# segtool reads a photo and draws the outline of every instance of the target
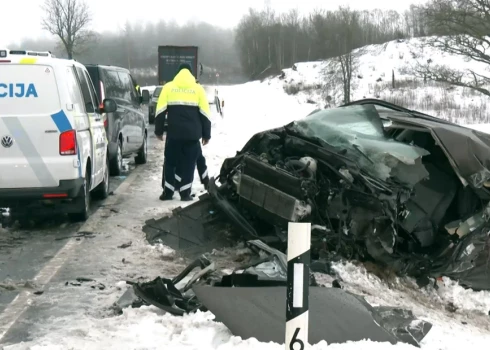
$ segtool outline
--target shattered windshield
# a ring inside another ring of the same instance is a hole
[[[430,155],[428,151],[424,149],[393,140],[385,135],[382,122],[376,109],[371,105],[358,105],[318,111],[295,123],[291,129],[307,137],[316,138],[334,147],[344,149],[357,161],[359,167],[382,180],[386,180],[391,176],[403,183],[412,185],[428,175],[421,161],[422,156]],[[407,168],[414,169],[407,173]]]

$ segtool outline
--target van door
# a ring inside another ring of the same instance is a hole
[[[60,132],[70,130],[71,126],[61,107],[59,92],[54,67],[48,64],[34,64],[0,63],[0,188],[54,188],[60,186],[60,180],[70,180],[76,177],[73,168],[73,156],[60,156]]]
[[[142,139],[140,139],[140,127],[138,126],[136,110],[134,104],[133,98],[135,97],[132,93],[133,89],[135,92],[134,86],[132,86],[132,81],[128,73],[120,71],[118,73],[122,86],[124,89],[124,99],[126,103],[129,121],[127,138],[133,152],[138,150],[141,145]]]
[[[77,76],[79,80],[86,111],[89,117],[90,131],[91,136],[92,172],[91,189],[95,188],[103,179],[105,166],[106,142],[106,136],[102,118],[98,111],[98,100],[91,81],[86,71],[80,67],[76,67]]]
[[[128,93],[127,89],[121,80],[117,70],[106,70],[104,71],[108,84],[107,97],[114,98],[118,105],[118,113],[117,111],[118,118],[119,130],[123,137],[123,154],[126,155],[134,151],[134,148],[130,140],[129,136],[131,132],[131,122],[130,105],[127,99],[128,97]],[[111,87],[109,90],[109,84]]]
[[[140,96],[137,92],[135,86],[134,81],[131,75],[129,76],[131,83],[131,91],[133,104],[135,111],[135,119],[137,128],[138,136],[138,144],[141,145],[143,144],[144,135],[146,128],[147,123],[145,118],[145,114],[143,111],[140,100]]]

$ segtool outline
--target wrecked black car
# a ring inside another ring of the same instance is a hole
[[[218,178],[212,181],[209,191],[216,205],[241,232],[248,239],[259,239],[283,251],[287,248],[287,222],[312,222],[312,259],[331,259],[335,256],[362,261],[374,261],[391,269],[398,274],[416,277],[433,277],[448,276],[475,290],[490,289],[490,274],[487,265],[490,249],[488,216],[490,212],[490,136],[425,114],[409,110],[383,101],[370,99],[358,101],[333,109],[315,111],[305,118],[282,127],[255,134],[237,155],[224,161]]]

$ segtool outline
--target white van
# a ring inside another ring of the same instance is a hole
[[[10,208],[11,215],[21,220],[27,215],[39,214],[45,210],[66,212],[73,219],[82,221],[88,219],[90,203],[90,191],[102,198],[107,198],[109,189],[109,179],[107,149],[108,144],[101,113],[115,111],[117,108],[115,100],[104,100],[101,109],[91,80],[84,66],[76,61],[55,58],[48,52],[17,51],[0,49],[0,208]]]

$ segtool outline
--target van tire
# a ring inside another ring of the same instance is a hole
[[[102,200],[107,198],[109,196],[110,176],[109,171],[110,173],[109,166],[109,158],[107,153],[106,160],[106,167],[105,169],[103,181],[93,190],[93,194],[95,198]]]
[[[110,162],[110,175],[113,176],[117,176],[121,175],[123,168],[123,159],[122,146],[122,142],[119,138],[117,148],[117,152],[115,156]]]
[[[85,179],[84,178],[84,183],[79,195],[75,200],[75,204],[78,210],[77,212],[72,213],[68,213],[68,217],[69,217],[71,221],[77,222],[81,221],[85,221],[88,219],[91,200],[90,193],[90,181],[91,175],[87,168]]]
[[[139,165],[148,163],[147,162],[148,145],[147,140],[147,133],[145,133],[143,144],[139,150],[136,157],[135,158],[135,163]]]

